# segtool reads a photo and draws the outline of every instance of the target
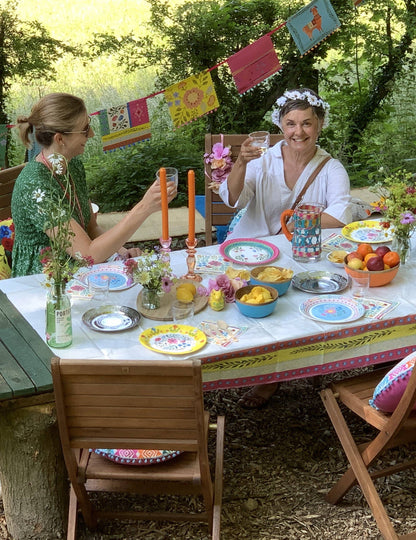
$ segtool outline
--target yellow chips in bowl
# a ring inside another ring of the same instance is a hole
[[[337,264],[343,264],[345,256],[348,254],[345,250],[335,250],[331,252],[330,252],[327,257],[330,262]]]
[[[249,293],[245,294],[240,298],[241,302],[245,302],[251,304],[261,304],[273,300],[270,291],[260,286],[255,286]]]
[[[283,281],[292,278],[294,272],[290,269],[280,268],[270,266],[265,268],[257,274],[256,279],[267,282],[272,282]]]
[[[239,278],[243,280],[248,281],[250,278],[250,274],[248,270],[242,269],[236,269],[230,266],[226,270],[226,274],[230,279],[234,279]]]

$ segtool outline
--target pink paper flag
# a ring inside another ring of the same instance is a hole
[[[242,94],[280,70],[281,66],[273,45],[270,35],[266,35],[258,40],[242,49],[230,57],[227,61],[231,71],[239,93]]]

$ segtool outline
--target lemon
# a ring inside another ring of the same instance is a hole
[[[184,303],[189,303],[193,301],[194,297],[194,296],[191,291],[187,288],[186,288],[179,286],[176,290],[176,299]]]
[[[180,288],[183,288],[190,291],[193,296],[195,296],[197,291],[196,292],[196,288],[194,284],[189,282],[187,282],[179,285]]]

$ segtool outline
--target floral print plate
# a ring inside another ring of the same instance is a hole
[[[307,317],[321,322],[334,323],[349,322],[354,321],[362,317],[365,313],[365,309],[363,305],[347,297],[337,296],[320,297],[314,297],[309,299],[302,303],[299,307],[300,312]]]
[[[186,325],[168,324],[149,328],[142,332],[139,338],[140,343],[147,348],[156,352],[175,355],[191,353],[197,351],[205,345],[207,338],[204,332],[195,327]]]
[[[370,221],[359,221],[348,224],[341,231],[343,236],[347,239],[355,242],[364,243],[384,243],[392,241],[392,235],[391,230],[383,227],[378,220],[373,221],[369,220]]]
[[[234,262],[238,264],[242,264],[252,266],[266,264],[276,259],[280,253],[278,248],[272,244],[264,240],[245,238],[241,238],[239,239],[233,239],[225,241],[219,248],[220,254],[226,259]]]

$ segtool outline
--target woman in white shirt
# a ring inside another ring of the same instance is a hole
[[[326,125],[330,106],[311,90],[305,88],[286,92],[276,102],[277,107],[272,114],[272,120],[283,131],[284,139],[261,156],[261,148],[253,146],[251,138],[246,139],[242,145],[239,155],[226,181],[221,184],[219,193],[224,202],[229,206],[238,209],[246,207],[246,211],[227,238],[258,237],[277,234],[281,231],[280,217],[283,210],[290,209],[310,177],[319,165],[329,154],[316,144],[322,128]],[[331,158],[322,168],[303,196],[303,200],[322,204],[324,208],[321,218],[322,228],[337,228],[351,222],[351,202],[349,177],[344,167],[338,160]],[[249,390],[240,400],[240,404],[247,408],[259,408],[264,406],[275,391],[277,384],[259,385]],[[293,225],[289,223],[288,228],[293,230]]]

